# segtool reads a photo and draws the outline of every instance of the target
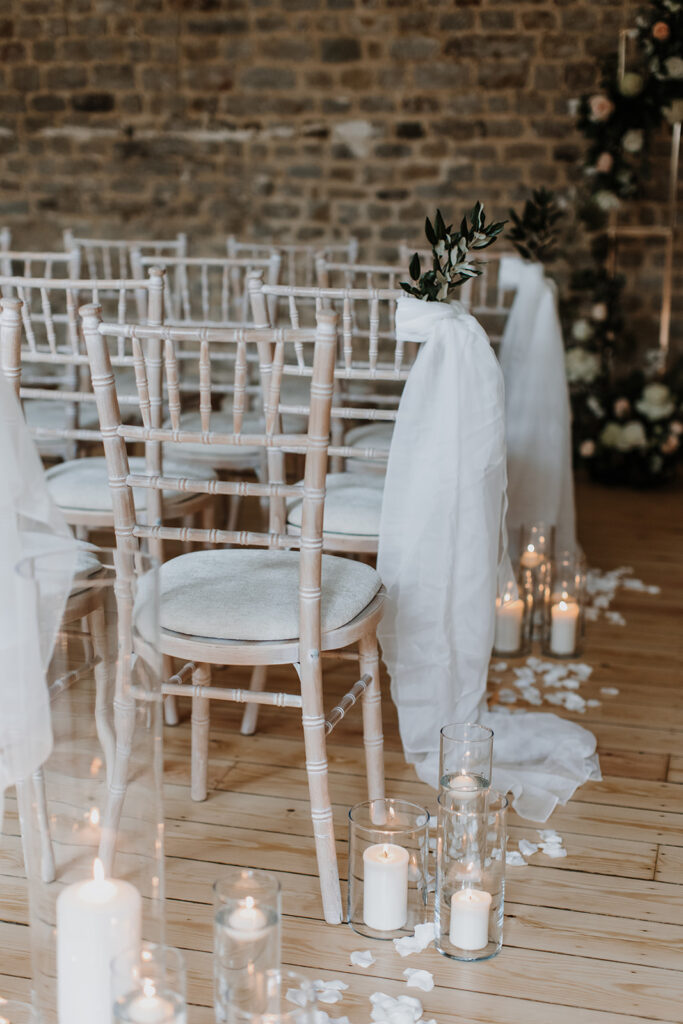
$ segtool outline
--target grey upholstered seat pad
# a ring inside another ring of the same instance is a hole
[[[97,456],[67,461],[47,470],[46,477],[51,496],[59,507],[91,511],[112,512],[112,501],[105,458]],[[195,466],[190,462],[183,462],[166,459],[164,463],[164,474],[168,476],[185,477],[195,479],[210,479],[216,476],[208,467]],[[176,504],[196,497],[192,493],[164,492],[164,502]],[[149,488],[134,488],[134,499],[137,510],[146,507]],[[130,473],[145,474],[145,458],[136,456],[129,459]]]
[[[242,641],[270,641],[294,639],[299,636],[299,609],[298,605],[299,555],[295,552],[242,549],[215,549],[182,555],[162,565],[160,571],[160,621],[163,629],[201,637]],[[381,582],[375,570],[357,561],[326,555],[323,559],[322,584],[322,625],[325,632],[339,628],[353,619],[370,603],[380,588]]]
[[[329,534],[357,535],[371,537],[378,537],[384,484],[384,478],[370,473],[328,473],[326,480],[326,497],[324,515],[324,533]],[[303,500],[297,499],[289,506],[287,520],[292,525],[301,527]]]

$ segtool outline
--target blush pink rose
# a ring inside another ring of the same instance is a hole
[[[661,450],[664,454],[671,454],[677,450],[679,446],[679,440],[674,434],[670,434],[660,446]]]
[[[612,155],[606,151],[601,153],[596,162],[596,170],[600,173],[609,173],[612,169],[614,161]]]
[[[628,399],[624,397],[620,397],[614,403],[614,413],[617,417],[622,418],[626,417],[630,411],[630,403]]]
[[[659,41],[663,41],[669,38],[670,34],[670,29],[667,23],[662,21],[657,21],[652,28],[652,36]]]
[[[585,458],[591,458],[595,453],[595,445],[594,441],[590,440],[586,440],[581,443],[579,450],[580,455]]]
[[[613,103],[605,96],[601,94],[595,94],[589,98],[589,105],[592,119],[595,121],[605,121],[610,116],[614,109]]]

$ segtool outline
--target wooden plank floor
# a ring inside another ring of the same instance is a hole
[[[391,944],[362,939],[345,926],[332,928],[322,923],[309,816],[303,754],[296,712],[262,711],[258,736],[247,738],[238,735],[239,711],[217,702],[212,708],[209,800],[199,805],[188,800],[189,724],[166,730],[167,873],[169,941],[187,951],[192,1023],[212,1022],[211,885],[225,864],[262,867],[278,873],[284,893],[284,961],[314,978],[342,978],[350,985],[342,1003],[327,1008],[332,1018],[346,1014],[354,1024],[367,1024],[372,992],[418,994],[426,1015],[442,1024],[630,1024],[640,1021],[683,1022],[683,715],[681,607],[683,603],[683,491],[643,494],[604,490],[585,484],[579,487],[580,535],[591,564],[606,569],[632,564],[636,576],[662,587],[659,597],[621,590],[612,606],[628,619],[625,629],[602,621],[589,625],[584,657],[595,669],[580,693],[603,702],[582,716],[547,707],[592,729],[598,737],[605,781],[584,786],[549,822],[564,837],[568,857],[559,861],[536,854],[527,868],[508,868],[504,951],[496,958],[483,964],[461,965],[440,957],[433,949],[401,960]],[[342,874],[346,875],[346,816],[350,804],[365,798],[360,716],[354,713],[335,731],[329,750],[338,849]],[[26,994],[27,954],[25,888],[20,879],[0,879],[0,994]],[[401,756],[395,713],[387,693],[385,703],[388,792],[434,806],[434,794],[417,780]],[[428,994],[406,989],[402,973],[408,965],[433,971],[437,986]],[[341,663],[330,666],[325,683],[329,704],[347,688],[354,668]],[[371,948],[378,960],[369,971],[349,967],[350,951]],[[536,837],[533,825],[511,815],[511,841]],[[601,697],[601,686],[618,686],[618,697]],[[277,673],[283,685],[294,687],[293,675]]]

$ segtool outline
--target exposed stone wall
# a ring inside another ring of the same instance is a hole
[[[26,246],[58,245],[63,227],[98,235],[167,235],[186,229],[194,252],[222,250],[226,232],[305,240],[356,234],[368,255],[392,259],[397,240],[421,238],[423,216],[438,204],[455,215],[478,196],[499,217],[538,183],[565,190],[578,181],[581,140],[574,129],[567,101],[596,83],[596,57],[615,49],[619,29],[633,19],[634,7],[625,0],[319,0],[4,0],[0,12],[0,73],[4,85],[0,113],[0,223],[11,226],[16,242]],[[664,222],[664,168],[650,187],[650,200],[631,206],[630,215],[645,222]],[[657,286],[661,255],[653,245],[645,262],[638,253],[626,255],[646,285]],[[678,274],[673,329],[682,333],[683,278]],[[666,159],[666,141],[660,141],[661,164]]]

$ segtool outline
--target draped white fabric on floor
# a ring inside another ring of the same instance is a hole
[[[573,550],[575,546],[575,516],[571,445],[571,412],[565,368],[564,348],[554,283],[547,279],[540,264],[528,263],[517,257],[503,257],[500,264],[499,287],[517,290],[501,342],[500,361],[505,383],[506,431],[508,466],[508,508],[507,523],[510,536],[524,523],[543,522],[556,525],[557,550]]]
[[[589,732],[552,714],[486,712],[485,698],[488,667],[493,640],[497,571],[507,577],[510,570],[504,543],[506,470],[503,377],[483,327],[458,304],[430,303],[403,296],[397,303],[396,326],[399,339],[423,343],[401,399],[388,463],[381,518],[378,567],[389,596],[379,634],[391,682],[405,754],[423,780],[438,785],[439,729],[448,722],[480,721],[494,727],[494,785],[513,793],[516,810],[533,820],[545,821],[558,801],[565,801],[585,779],[596,776],[595,739]]]
[[[0,576],[0,788],[0,825],[4,790],[19,780],[30,776],[50,754],[52,742],[48,695],[44,673],[51,656],[53,638],[59,624],[70,589],[76,555],[76,543],[67,524],[50,499],[39,454],[29,434],[20,405],[10,385],[0,376]],[[22,584],[13,569],[21,559],[48,550],[58,552],[50,564],[54,585],[41,587],[40,602],[30,580]]]

